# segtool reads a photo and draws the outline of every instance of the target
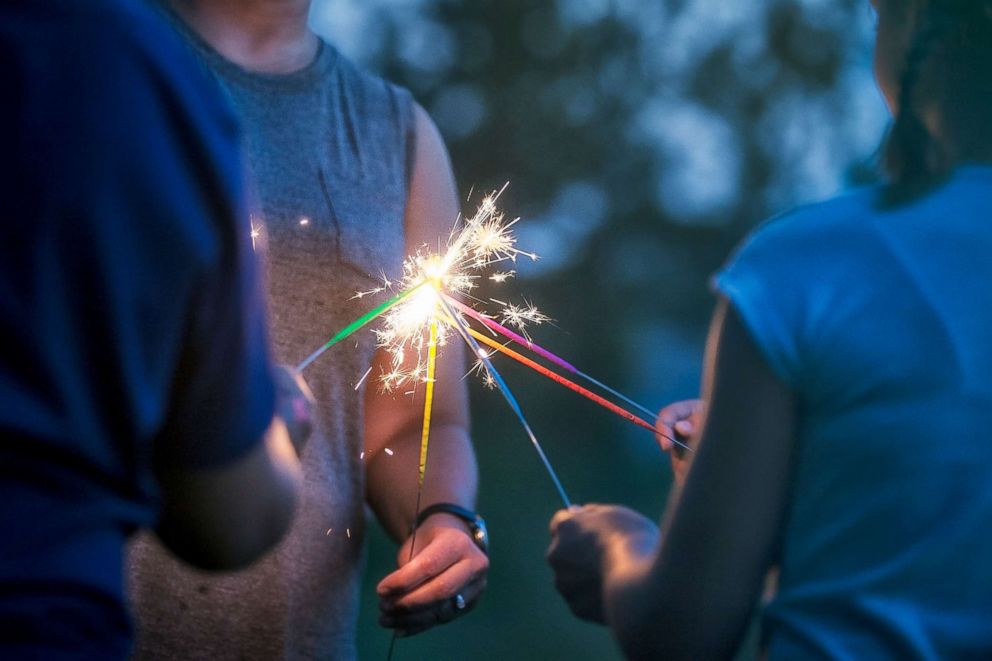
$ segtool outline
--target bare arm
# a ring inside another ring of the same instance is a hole
[[[301,477],[297,460],[284,425],[276,418],[263,441],[245,456],[230,465],[218,469],[165,474],[160,477],[164,500],[163,512],[156,533],[168,548],[186,562],[207,570],[227,570],[240,568],[256,560],[279,541],[291,522]]]
[[[726,300],[721,300],[715,313],[707,353],[703,399],[708,402],[699,448],[683,489],[674,489],[659,537],[656,527],[639,515],[624,508],[592,506],[576,512],[559,512],[552,524],[555,537],[549,558],[556,571],[559,587],[579,616],[608,622],[625,653],[632,658],[722,658],[731,656],[741,639],[772,560],[787,502],[795,427],[794,396],[769,369],[739,319]]]
[[[447,602],[459,592],[470,604],[483,589],[488,561],[470,539],[465,523],[444,513],[428,518],[418,531],[415,558],[408,563],[410,535],[415,516],[424,397],[422,383],[416,396],[380,393],[373,385],[366,392],[366,414],[367,498],[382,523],[396,540],[403,542],[398,558],[401,569],[387,577],[379,586],[384,623],[411,634],[454,616]],[[456,336],[439,350],[436,376],[427,470],[421,502],[422,508],[437,502],[452,502],[473,510],[477,488],[477,469],[468,431],[468,393],[463,377],[467,367],[462,346]],[[416,106],[416,154],[405,218],[407,250],[412,253],[426,243],[432,250],[445,242],[459,212],[456,190],[447,154],[439,133],[425,112]],[[388,365],[389,356],[380,350],[373,366],[373,373]]]
[[[163,494],[163,507],[156,533],[170,550],[185,561],[204,569],[225,570],[240,568],[258,559],[281,539],[291,523],[301,479],[298,456],[310,434],[313,402],[306,385],[282,367],[277,372],[277,413],[261,441],[246,455],[225,466],[207,470],[168,470],[160,472],[159,479]]]
[[[771,562],[786,507],[795,421],[793,396],[768,367],[738,317],[724,299],[716,309],[708,352],[703,400],[709,402],[698,453],[680,499],[676,501],[659,550],[635,571],[617,567],[605,581],[606,616],[625,651],[633,657],[704,658],[729,656],[740,642]]]

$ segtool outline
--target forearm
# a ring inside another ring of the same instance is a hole
[[[367,498],[382,524],[395,540],[402,541],[410,534],[416,516],[421,436],[419,429],[406,431],[394,437],[386,446],[392,451],[392,455],[383,451],[372,457],[367,466]],[[474,509],[478,480],[477,465],[467,429],[464,425],[455,423],[441,423],[432,426],[423,489],[420,500],[421,508],[437,502],[450,502]]]
[[[275,418],[262,442],[247,455],[228,466],[210,470],[166,473],[160,476],[163,493],[163,508],[157,532],[167,547],[183,559],[203,569],[236,569],[256,560],[278,542],[291,523],[301,482],[299,464],[283,423]]]
[[[610,552],[603,557],[603,605],[605,620],[621,647],[630,658],[638,658],[638,650],[657,650],[654,639],[659,627],[651,611],[659,596],[653,592],[652,571],[659,553],[658,534],[637,534],[622,537],[613,543]]]

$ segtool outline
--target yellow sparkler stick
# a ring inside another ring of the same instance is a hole
[[[421,499],[425,477],[429,443],[433,401],[438,338],[438,318],[434,316],[430,319],[425,397],[418,474],[418,486],[414,520],[419,517],[421,506]],[[414,558],[417,530],[416,523],[412,531],[409,556],[408,562]],[[394,630],[387,655],[387,661],[391,661],[397,636]]]
[[[431,319],[430,326],[430,334],[428,347],[427,370],[424,409],[420,452],[418,482],[418,501],[417,510],[419,511],[420,492],[424,483],[429,442],[434,389],[438,332],[438,322],[436,317]]]

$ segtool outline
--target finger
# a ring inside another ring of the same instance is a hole
[[[657,420],[669,428],[678,421],[689,417],[694,409],[694,400],[683,400],[668,405],[659,411]]]
[[[681,420],[685,419],[683,402],[678,402],[662,409],[659,413],[655,423],[656,439],[660,445],[662,450],[666,452],[670,451],[675,444],[673,440],[677,433],[675,427]]]
[[[656,428],[655,438],[664,452],[671,450],[674,445],[670,437],[672,436],[667,427],[661,426]]]
[[[689,438],[695,433],[695,425],[691,418],[687,418],[676,422],[673,428],[678,435],[684,438]]]
[[[458,594],[462,595],[466,607],[459,609],[456,604],[456,597],[438,601],[412,610],[381,611],[379,621],[383,626],[399,629],[407,629],[447,622],[456,617],[472,610],[479,601],[487,583],[484,576],[466,585]]]
[[[382,580],[377,587],[377,593],[381,596],[408,592],[420,584],[441,573],[457,562],[464,553],[463,548],[456,544],[431,542],[408,563]]]
[[[468,585],[482,576],[488,567],[488,562],[483,556],[483,560],[466,559],[456,563],[440,574],[423,583],[407,594],[403,594],[395,598],[388,596],[383,598],[380,603],[380,609],[389,612],[397,611],[404,612],[432,607],[440,602],[450,600],[460,593],[467,599]]]
[[[479,598],[485,587],[485,578],[483,577],[467,584],[460,593],[465,601],[465,608],[461,609],[456,608],[454,597],[441,601],[433,603],[426,607],[407,612],[384,612],[380,614],[379,624],[387,628],[397,629],[397,635],[414,635],[437,625],[446,623],[472,610],[478,602]]]
[[[559,526],[565,521],[576,515],[582,508],[574,505],[566,509],[558,510],[553,516],[550,522],[549,527],[550,532],[554,534]]]

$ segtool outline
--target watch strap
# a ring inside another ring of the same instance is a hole
[[[415,527],[419,527],[428,518],[433,515],[442,513],[452,515],[466,522],[472,540],[483,553],[488,555],[489,547],[488,533],[484,519],[475,512],[468,509],[452,503],[441,502],[433,504],[422,510],[416,518]]]
[[[461,519],[470,524],[475,524],[480,517],[478,514],[468,509],[452,503],[440,502],[431,505],[421,510],[416,519],[415,526],[419,527],[427,518],[436,514],[443,513],[449,514]]]

